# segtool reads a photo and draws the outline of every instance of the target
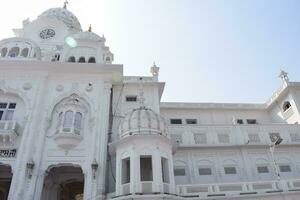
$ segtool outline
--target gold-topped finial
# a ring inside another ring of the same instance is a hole
[[[90,24],[88,31],[91,32],[92,32],[92,25]]]
[[[68,0],[66,0],[64,3],[64,4],[63,8],[66,9],[67,9],[67,4],[69,4]]]

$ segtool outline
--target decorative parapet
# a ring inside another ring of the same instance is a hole
[[[0,158],[14,158],[16,155],[16,149],[11,149],[13,150],[0,150]]]

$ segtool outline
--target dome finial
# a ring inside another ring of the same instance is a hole
[[[90,24],[88,31],[88,32],[92,32],[92,25]]]
[[[144,102],[145,100],[144,96],[143,83],[143,79],[141,76],[139,79],[139,95],[138,100],[140,104],[141,107],[144,106]]]
[[[289,82],[289,80],[288,73],[281,69],[280,68],[280,73],[278,77],[280,77],[281,78],[283,82]]]
[[[67,9],[67,4],[69,4],[68,0],[65,0],[63,8],[66,9]]]

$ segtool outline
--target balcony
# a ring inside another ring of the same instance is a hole
[[[18,125],[16,121],[7,121],[1,120],[0,123],[0,146],[11,146],[15,144],[15,141],[18,135],[19,135],[18,130]]]
[[[60,147],[66,150],[69,150],[74,148],[81,142],[83,138],[80,134],[80,129],[75,127],[75,126],[68,127],[60,126],[54,136],[54,140],[57,144]]]
[[[279,135],[284,139],[282,145],[291,145],[300,144],[300,125],[296,124],[267,124],[263,125],[257,124],[251,125],[169,125],[168,129],[172,140],[176,142],[182,147],[206,147],[211,146],[215,147],[220,146],[230,146],[249,145],[251,146],[258,145],[258,146],[271,144],[270,135],[275,133]]]
[[[205,184],[183,185],[177,185],[177,194],[181,196],[206,197],[229,196],[236,196],[260,194],[264,194],[279,192],[287,192],[300,191],[300,179],[295,179],[293,180],[270,181],[250,182],[229,183],[215,184]]]

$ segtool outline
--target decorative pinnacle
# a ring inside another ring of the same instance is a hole
[[[88,32],[92,32],[92,25],[90,24],[88,31]]]
[[[145,99],[144,96],[143,83],[143,79],[141,76],[139,79],[139,95],[138,100],[140,104],[141,107],[144,106]]]
[[[67,9],[67,4],[69,4],[68,0],[66,0],[64,3],[64,4],[63,8],[66,9]]]
[[[283,80],[281,81],[288,82],[289,80],[288,73],[281,69],[280,72],[279,76],[277,77],[279,77]]]
[[[154,62],[152,67],[151,68],[151,72],[154,77],[157,77],[159,74],[159,67],[157,67],[155,62]]]

